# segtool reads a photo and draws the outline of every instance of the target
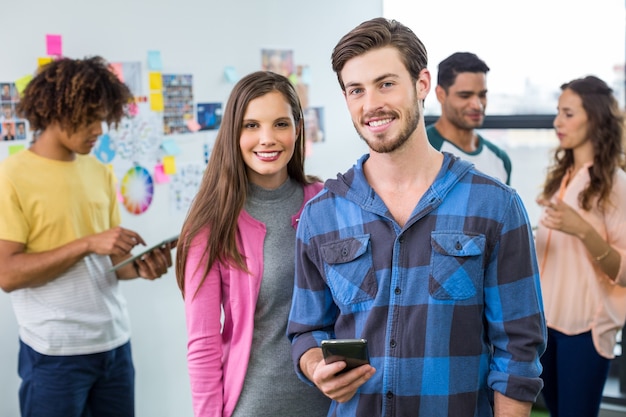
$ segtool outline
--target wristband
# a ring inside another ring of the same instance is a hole
[[[606,258],[609,254],[611,252],[612,248],[611,249],[610,245],[606,252],[594,258],[595,261],[598,262],[599,262]]]

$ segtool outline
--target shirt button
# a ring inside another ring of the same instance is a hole
[[[462,245],[458,240],[455,245],[455,249],[457,250],[461,250],[463,247]]]
[[[348,249],[346,248],[342,248],[342,249],[341,253],[344,258],[348,256]]]
[[[396,287],[394,292],[395,292],[396,295],[400,295],[402,291],[401,290],[399,287]]]
[[[396,346],[396,342],[395,340],[391,340],[390,342],[390,346],[391,348],[395,348]]]
[[[389,390],[386,394],[386,396],[388,399],[392,399],[393,397],[393,393],[390,391]]]

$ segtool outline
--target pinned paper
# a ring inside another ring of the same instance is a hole
[[[62,56],[62,40],[61,35],[57,35],[48,34],[46,37],[46,45],[47,55],[51,55]]]
[[[157,163],[159,164],[155,165],[154,172],[154,176],[156,184],[157,183],[167,183],[170,181],[170,177],[164,172],[164,167],[162,163]]]
[[[121,82],[125,82],[124,78],[123,69],[122,63],[110,63],[110,65],[111,69]]]
[[[18,92],[21,95],[28,84],[32,79],[34,77],[30,74],[29,74],[22,77],[15,81],[15,85]]]
[[[201,126],[195,119],[190,119],[186,121],[186,124],[188,128],[191,132],[195,132],[199,130],[200,130]]]
[[[148,51],[148,69],[154,71],[161,71],[162,69],[162,64],[161,55],[160,51],[150,50],[152,51]]]
[[[181,151],[177,143],[172,139],[166,139],[168,140],[164,140],[161,144],[161,147],[167,155],[179,155]]]
[[[162,112],[164,109],[164,105],[163,94],[160,92],[156,93],[151,93],[150,96],[150,106],[151,110],[158,112]]]
[[[50,57],[39,57],[38,60],[38,67],[40,68],[52,62],[54,58]]]
[[[171,175],[176,174],[176,168],[175,157],[173,156],[165,156],[163,159],[163,170],[165,174]]]
[[[149,82],[150,90],[162,90],[163,88],[162,76],[161,72],[149,72]]]
[[[139,112],[139,106],[135,103],[137,102],[131,102],[128,106],[128,112],[130,116],[136,116]]]
[[[9,155],[12,155],[26,148],[25,147],[24,145],[10,145],[8,151],[9,151]]]
[[[309,67],[310,66],[307,66],[303,67],[301,79],[303,84],[309,85],[312,84],[312,78],[311,71]]]
[[[235,67],[231,66],[226,66],[224,69],[224,75],[228,82],[235,84],[238,80],[238,76]]]

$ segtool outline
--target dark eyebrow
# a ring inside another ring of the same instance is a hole
[[[378,83],[387,78],[393,78],[395,79],[400,77],[396,74],[392,73],[387,73],[376,77],[373,81],[374,83]],[[351,87],[358,86],[362,85],[362,83],[352,82],[350,83],[345,84],[345,88]]]

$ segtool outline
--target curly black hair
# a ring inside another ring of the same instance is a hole
[[[80,128],[98,121],[103,121],[110,125],[117,125],[127,111],[129,103],[134,99],[128,87],[116,75],[102,57],[95,56],[82,59],[63,58],[45,65],[27,85],[16,108],[17,115],[28,120],[33,131],[44,131],[50,124],[57,123],[71,134]]]

